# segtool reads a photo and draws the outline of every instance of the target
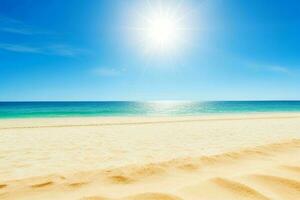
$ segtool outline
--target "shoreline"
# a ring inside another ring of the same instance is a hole
[[[300,118],[300,112],[266,112],[264,113],[231,113],[203,115],[187,116],[107,116],[75,117],[52,117],[30,118],[0,118],[0,122],[4,122],[0,124],[0,129],[19,128],[44,128],[59,127],[88,126],[123,125],[138,124],[165,123],[180,122],[207,121],[230,120],[272,119],[296,118]],[[17,124],[17,126],[13,125]]]
[[[300,113],[300,110],[297,110],[293,111],[255,111],[233,112],[217,112],[205,113],[183,114],[131,114],[125,115],[127,114],[121,115],[122,114],[108,115],[100,115],[102,114],[96,115],[66,115],[40,116],[28,116],[22,117],[24,116],[10,117],[0,117],[0,120],[21,119],[43,119],[64,118],[140,118],[140,117],[144,118],[163,117],[161,118],[174,117],[204,117],[211,116],[242,115],[258,115],[279,114],[295,114]]]

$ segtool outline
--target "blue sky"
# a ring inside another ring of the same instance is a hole
[[[155,1],[130,0],[126,1],[94,0],[85,1],[79,0],[0,0],[0,101],[63,100],[277,100],[300,99],[300,2],[296,0],[254,0],[250,1],[236,0],[223,0],[183,1],[179,0],[169,1],[170,4],[184,4],[189,21],[190,33],[186,47],[177,49],[176,53],[165,55],[145,54],[133,32],[127,30],[133,18],[143,13],[143,4],[157,4]]]

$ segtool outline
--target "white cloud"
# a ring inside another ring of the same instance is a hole
[[[33,31],[29,30],[30,29],[20,28],[8,27],[4,27],[0,29],[2,32],[14,33],[16,34],[31,35],[33,34]]]
[[[1,16],[0,17],[0,31],[13,34],[31,35],[42,34],[49,34],[50,32],[38,30],[37,29],[22,22],[23,21],[16,20],[12,18]]]
[[[124,71],[124,69],[111,68],[101,67],[102,68],[97,68],[93,70],[93,73],[99,76],[107,77],[111,77],[120,76]]]
[[[53,42],[55,43],[47,44],[47,43],[35,45],[35,43],[26,44],[12,43],[0,43],[0,50],[15,52],[20,53],[31,53],[49,55],[67,56],[68,57],[76,56],[87,52],[86,50],[61,43],[57,43]],[[30,36],[35,37],[38,33],[44,36],[49,36],[54,34],[52,32],[44,31],[39,30],[33,27],[28,25],[21,21],[15,19],[0,15],[0,31],[12,34],[18,34]]]
[[[299,73],[299,69],[298,71],[295,67],[289,66],[289,67],[281,65],[271,64],[264,64],[250,63],[246,65],[253,70],[262,72],[275,73],[285,75],[294,75],[295,73]]]
[[[83,53],[87,51],[86,50],[78,48],[73,47],[68,45],[62,44],[54,44],[49,46],[44,50],[48,51],[51,54],[59,55],[64,56],[75,56]]]
[[[68,56],[75,56],[83,53],[86,52],[85,50],[77,48],[67,45],[61,44],[57,44],[45,46],[41,46],[41,47],[26,45],[20,44],[16,44],[0,43],[0,49],[7,51],[15,52],[20,53],[29,53],[42,54],[49,55]]]
[[[22,45],[10,44],[0,44],[0,49],[8,51],[23,53],[42,53],[42,50],[38,48],[29,46]]]
[[[288,68],[280,66],[272,66],[267,69],[270,71],[280,73],[290,73],[290,70]]]

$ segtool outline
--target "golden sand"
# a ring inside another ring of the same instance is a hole
[[[193,200],[222,200],[226,199],[235,200],[261,200],[300,199],[300,114],[285,114],[241,115],[226,116],[159,118],[89,118],[0,120],[0,200],[13,199],[48,200],[52,199],[81,200]]]

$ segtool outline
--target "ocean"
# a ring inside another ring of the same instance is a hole
[[[78,117],[101,116],[189,116],[198,115],[221,114],[248,113],[284,112],[300,112],[300,101],[216,101],[198,102],[186,101],[182,102],[178,101],[139,102],[119,101],[100,101],[98,102],[0,102],[0,118],[30,118],[53,117]]]

